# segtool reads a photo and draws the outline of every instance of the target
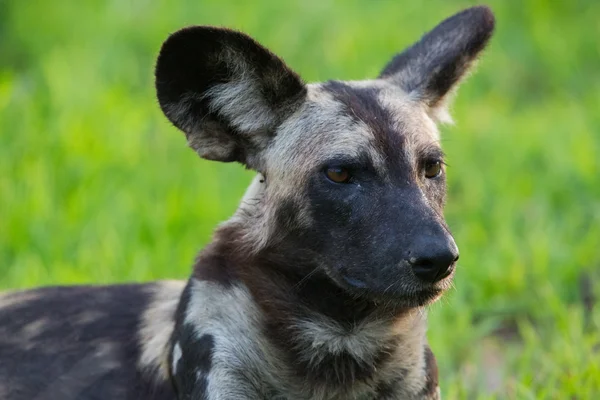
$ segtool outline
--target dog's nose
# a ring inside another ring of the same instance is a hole
[[[451,237],[438,238],[428,237],[424,237],[416,243],[413,246],[409,260],[414,274],[420,279],[429,283],[434,283],[448,276],[452,271],[454,263],[458,260],[459,254],[458,249],[454,241]]]

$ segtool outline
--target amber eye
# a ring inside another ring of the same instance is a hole
[[[429,179],[435,178],[436,177],[440,175],[442,171],[442,163],[439,161],[430,161],[425,164],[425,177]]]
[[[351,175],[347,168],[339,167],[328,167],[325,169],[325,173],[328,179],[336,183],[347,183],[351,180]]]

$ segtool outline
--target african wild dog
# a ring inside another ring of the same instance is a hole
[[[307,85],[280,59],[243,33],[212,27],[188,27],[170,36],[161,49],[155,70],[158,101],[169,120],[186,134],[190,146],[204,159],[239,162],[258,172],[234,216],[218,228],[211,243],[200,253],[188,283],[173,282],[99,287],[48,288],[5,294],[0,299],[0,399],[198,399],[220,400],[257,399],[438,399],[437,365],[425,337],[425,308],[449,288],[459,252],[441,214],[445,195],[444,166],[435,122],[448,119],[446,108],[449,95],[487,43],[494,28],[494,16],[487,7],[474,7],[447,19],[410,48],[393,58],[377,79],[354,82],[333,81]]]

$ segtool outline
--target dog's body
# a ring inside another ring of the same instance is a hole
[[[166,353],[162,356],[159,349],[165,349],[173,329],[175,311],[185,283],[172,281],[140,285],[126,285],[46,288],[19,292],[11,292],[0,296],[0,399],[56,400],[87,399],[131,399],[164,400],[177,398],[165,372]]]
[[[493,14],[486,7],[475,7],[449,18],[407,50],[394,58],[376,80],[305,84],[280,59],[242,33],[210,27],[190,27],[173,34],[162,47],[155,70],[158,99],[167,117],[186,134],[189,144],[205,159],[240,162],[258,172],[235,215],[217,230],[212,243],[200,253],[189,281],[106,287],[48,288],[0,296],[0,399],[181,399],[234,400],[249,399],[314,400],[339,399],[439,399],[436,362],[425,338],[425,307],[450,287],[458,251],[442,217],[445,189],[443,162],[436,122],[447,118],[445,106],[450,93],[488,41],[494,26]]]
[[[179,324],[173,336],[178,303],[186,282],[170,281],[139,285],[46,288],[3,295],[0,299],[0,352],[3,361],[0,365],[0,399],[123,399],[168,400],[177,398],[170,375],[189,393],[192,399],[217,398],[231,399],[408,398],[406,388],[422,394],[419,398],[437,398],[437,372],[434,359],[424,340],[425,319],[422,312],[415,311],[395,321],[366,321],[348,330],[319,314],[296,327],[308,344],[316,345],[314,357],[322,357],[321,364],[312,372],[303,363],[288,363],[279,343],[272,343],[261,334],[262,325],[257,307],[246,289],[239,287],[224,288],[220,285],[192,279],[186,289],[181,309],[192,313],[190,327]],[[332,379],[341,379],[347,386],[330,393],[323,383]],[[350,394],[346,392],[354,379],[360,382],[365,376],[382,377],[357,386]],[[222,388],[218,398],[201,393],[209,388],[208,383]],[[384,367],[374,375],[371,357],[379,358]],[[337,357],[327,356],[327,351],[338,352]],[[187,389],[184,383],[193,381],[195,385]],[[365,359],[363,363],[352,362],[352,358]],[[378,349],[378,344],[391,341],[388,345]],[[289,336],[280,339],[291,342],[293,338]],[[179,314],[183,320],[187,312]]]

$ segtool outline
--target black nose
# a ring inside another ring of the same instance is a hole
[[[446,237],[438,239],[430,237],[424,237],[413,246],[409,260],[413,271],[418,278],[429,283],[434,283],[448,276],[452,271],[453,265],[459,258],[458,248],[451,237]]]

